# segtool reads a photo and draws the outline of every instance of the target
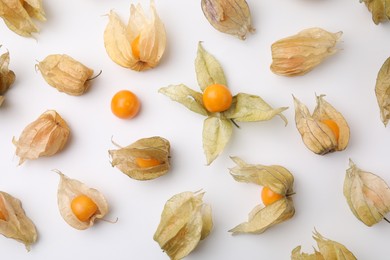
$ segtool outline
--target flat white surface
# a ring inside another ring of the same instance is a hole
[[[203,189],[206,193],[203,200],[212,206],[215,227],[212,232],[186,259],[289,259],[291,250],[301,244],[305,252],[311,252],[315,242],[311,237],[314,227],[326,237],[344,244],[359,259],[388,259],[388,252],[390,225],[383,221],[370,229],[353,216],[342,193],[343,179],[351,157],[360,168],[378,174],[390,184],[389,144],[389,131],[381,122],[374,92],[375,81],[378,70],[389,55],[390,24],[375,26],[366,7],[358,1],[322,0],[288,0],[268,1],[248,0],[256,32],[243,41],[217,31],[207,22],[200,8],[200,1],[156,0],[157,10],[166,27],[168,44],[163,60],[157,68],[141,73],[125,69],[112,62],[106,53],[103,41],[103,33],[108,20],[107,14],[112,8],[127,22],[131,1],[67,0],[44,1],[47,18],[35,40],[21,37],[8,30],[1,20],[0,27],[1,52],[9,50],[11,58],[10,68],[16,73],[17,80],[7,94],[5,103],[0,109],[0,190],[8,192],[21,200],[27,214],[34,222],[39,232],[39,240],[28,253],[22,244],[0,236],[1,257],[5,259],[169,259],[153,239],[165,201],[179,192]],[[234,129],[233,138],[219,158],[210,166],[206,166],[201,141],[203,118],[159,93],[158,89],[167,85],[183,83],[199,91],[194,70],[194,62],[198,41],[222,63],[232,93],[244,92],[259,95],[274,107],[289,106],[285,114],[289,121],[287,127],[278,117],[268,122],[241,123],[241,129]],[[247,214],[260,202],[260,186],[235,182],[227,170],[234,165],[228,156],[240,156],[249,163],[269,165],[278,164],[287,168],[295,175],[295,192],[294,199],[296,214],[292,219],[276,226],[259,235],[231,235],[226,231],[247,219]],[[332,32],[343,31],[342,41],[338,46],[341,50],[307,75],[293,78],[280,77],[270,72],[271,57],[270,46],[274,41],[310,27],[321,27]],[[344,151],[323,156],[315,155],[305,147],[295,126],[292,93],[313,110],[315,105],[315,94],[326,94],[326,100],[342,113],[350,125],[351,135],[349,147]],[[132,180],[110,165],[107,151],[114,148],[111,137],[119,144],[127,145],[141,138],[155,135],[166,137],[172,144],[172,169],[166,176],[147,182]],[[116,224],[100,222],[86,231],[78,231],[67,225],[59,214],[56,195],[59,176],[50,170],[54,168],[99,190],[105,195],[110,205],[109,220],[119,219]],[[56,109],[70,125],[72,136],[65,150],[56,156],[27,162],[19,167],[12,140],[12,136],[18,137],[25,126],[34,120],[47,109]],[[104,71],[85,95],[78,97],[69,96],[50,87],[33,67],[37,61],[56,53],[65,53],[94,69]],[[141,113],[133,120],[119,120],[110,111],[110,98],[120,89],[129,89],[138,95],[142,103]],[[143,7],[148,7],[150,1],[142,0]]]

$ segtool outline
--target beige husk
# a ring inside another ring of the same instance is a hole
[[[301,135],[304,143],[310,150],[317,154],[323,155],[330,152],[344,150],[348,145],[350,134],[350,130],[348,125],[341,113],[337,111],[334,107],[324,100],[324,95],[316,96],[317,101],[317,105],[312,115],[310,113],[307,107],[296,98],[294,97],[296,127]],[[336,136],[330,127],[322,122],[325,120],[331,120],[338,125],[339,133],[338,141]]]
[[[22,207],[21,201],[16,198],[5,192],[0,191],[0,210],[5,216],[5,220],[0,219],[0,233],[6,237],[14,239],[24,244],[27,250],[30,250],[30,245],[36,242],[37,238],[37,231],[35,226],[33,222],[26,216],[25,212]]]
[[[209,205],[203,203],[203,197],[204,193],[196,192],[183,192],[173,196],[173,197],[168,200],[164,207],[159,225],[155,233],[153,238],[167,254],[172,260],[178,260],[183,258],[193,251],[200,241],[208,236],[213,227],[211,208]]]
[[[342,34],[342,32],[332,33],[326,31],[320,28],[310,28],[302,31],[295,35],[276,41],[271,45],[272,59],[271,70],[276,74],[286,76],[292,76],[303,75],[310,71],[328,57],[336,53],[335,46]]]
[[[384,63],[378,73],[376,81],[375,91],[377,99],[378,104],[380,109],[380,115],[381,119],[386,127],[390,118],[390,58],[388,58]]]
[[[50,55],[36,65],[46,82],[50,85],[58,90],[58,91],[67,93],[67,94],[76,96],[81,95],[86,92],[90,85],[90,79],[93,74],[93,70],[87,67],[81,63],[75,60],[71,56],[65,55],[56,54],[54,55]]]
[[[203,12],[205,16],[211,25],[216,29],[221,32],[233,35],[243,40],[245,40],[247,33],[250,32],[251,33],[255,31],[251,23],[251,16],[249,6],[245,0],[202,0],[201,5]]]
[[[355,260],[357,259],[352,252],[348,250],[345,246],[335,241],[333,241],[322,236],[319,232],[315,231],[312,237],[316,240],[319,251],[315,249],[313,250],[316,251],[312,254],[301,253],[301,246],[297,246],[297,247],[293,249],[291,256],[291,260]]]
[[[238,157],[232,157],[232,159],[236,164],[236,166],[230,169],[230,173],[236,181],[248,183],[252,183],[266,187],[283,196],[284,197],[267,206],[257,205],[249,214],[248,221],[244,222],[229,230],[233,235],[243,233],[249,233],[258,234],[262,233],[273,226],[289,219],[294,216],[295,212],[293,201],[291,197],[294,193],[293,187],[294,177],[286,168],[276,165],[269,166],[248,164]]]
[[[42,0],[0,0],[0,15],[3,19],[8,28],[18,34],[25,37],[31,37],[33,33],[35,33],[39,31],[37,26],[34,24],[33,19],[36,19],[40,21],[46,21],[45,14],[42,3]]]
[[[161,137],[156,136],[154,137],[140,139],[128,146],[114,150],[109,150],[109,154],[112,160],[111,165],[117,168],[125,174],[134,179],[139,180],[149,180],[154,179],[166,174],[170,168],[170,145],[169,141]],[[136,162],[136,158],[151,159],[159,160],[160,164],[155,166],[144,168],[139,167]]]
[[[0,56],[0,107],[4,100],[4,96],[3,96],[14,82],[15,80],[15,73],[11,70],[8,68],[10,60],[9,52],[6,52]]]
[[[60,182],[58,186],[57,197],[58,205],[60,213],[64,220],[71,226],[76,229],[80,230],[84,230],[94,225],[95,221],[104,217],[109,211],[108,204],[105,198],[102,193],[95,189],[90,188],[81,182],[77,180],[69,178],[57,170],[53,170],[60,175]],[[97,212],[87,221],[80,221],[74,214],[71,209],[71,203],[73,199],[80,195],[85,195],[91,199],[97,206]]]
[[[372,173],[361,170],[350,159],[349,165],[349,169],[347,169],[344,182],[343,192],[349,206],[354,215],[367,226],[371,226],[383,220],[385,216],[390,210],[390,189],[386,182],[380,177]]]
[[[48,110],[41,115],[38,119],[26,126],[18,140],[14,137],[12,141],[16,148],[16,155],[20,158],[19,165],[23,163],[26,160],[33,160],[43,156],[51,156],[61,151],[64,147],[70,134],[70,130],[67,124],[57,112],[53,110]]]
[[[114,62],[123,67],[138,71],[146,70],[157,66],[164,53],[166,45],[166,35],[165,28],[156,11],[154,1],[150,1],[151,18],[148,18],[140,4],[135,5],[131,3],[130,12],[130,17],[126,26],[114,11],[109,12],[109,22],[104,33],[104,42],[106,50],[109,56]],[[138,36],[139,38],[139,57],[133,53],[131,45]]]
[[[372,19],[375,24],[377,24],[388,21],[390,18],[390,0],[360,0],[360,2],[364,2],[368,9],[372,14]]]

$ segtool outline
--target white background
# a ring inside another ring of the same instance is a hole
[[[248,0],[256,32],[244,41],[217,31],[207,22],[200,8],[200,1],[156,0],[157,10],[166,27],[167,35],[167,49],[159,66],[149,71],[136,72],[122,68],[110,60],[104,48],[103,33],[108,21],[107,13],[113,8],[127,22],[131,1],[67,0],[44,1],[47,18],[35,40],[21,37],[8,30],[1,20],[0,27],[1,52],[9,50],[11,58],[10,68],[16,73],[16,82],[6,95],[6,101],[0,109],[0,189],[20,199],[28,216],[34,221],[39,232],[39,240],[28,253],[20,243],[0,236],[1,257],[8,259],[169,259],[153,239],[165,201],[178,192],[205,190],[204,201],[212,206],[215,227],[210,235],[186,259],[289,259],[291,250],[301,244],[305,252],[311,252],[315,242],[311,237],[314,227],[326,237],[344,244],[359,259],[388,259],[388,252],[390,225],[383,221],[370,228],[358,221],[350,211],[342,192],[343,181],[349,157],[362,169],[376,173],[390,183],[389,133],[380,120],[374,89],[377,72],[390,53],[390,24],[375,25],[366,7],[358,1],[322,0],[284,0],[264,1]],[[198,41],[222,63],[232,93],[244,92],[259,95],[274,107],[290,106],[284,113],[289,121],[287,127],[279,117],[267,122],[241,123],[241,129],[234,129],[233,138],[219,158],[210,166],[206,166],[201,139],[203,118],[159,93],[158,89],[167,85],[183,83],[199,91],[193,66]],[[231,235],[228,230],[247,219],[247,214],[260,202],[260,186],[235,182],[227,170],[235,165],[229,159],[233,154],[250,163],[267,165],[278,164],[290,170],[295,176],[295,191],[294,200],[297,215],[259,235]],[[274,75],[269,68],[271,61],[270,45],[275,41],[310,27],[321,27],[332,32],[343,31],[342,40],[338,46],[340,51],[305,76],[289,78]],[[349,147],[344,151],[323,156],[315,155],[305,147],[295,126],[292,93],[313,111],[315,104],[315,94],[326,94],[326,100],[342,113],[350,125],[351,135]],[[114,148],[111,137],[120,145],[127,145],[139,139],[156,135],[163,136],[171,142],[172,169],[166,176],[150,181],[142,182],[131,179],[110,165],[107,151]],[[56,195],[59,176],[50,170],[54,168],[99,190],[105,195],[110,205],[109,220],[119,219],[116,225],[101,221],[86,231],[75,230],[62,219],[57,208]],[[28,161],[19,167],[12,140],[13,135],[18,137],[26,125],[33,121],[47,109],[56,109],[68,123],[71,129],[71,138],[65,150],[54,157]],[[95,70],[103,72],[85,95],[77,97],[66,95],[49,86],[34,68],[37,61],[56,53],[69,55]],[[110,101],[113,94],[122,89],[129,89],[138,95],[142,103],[142,109],[137,117],[131,120],[120,120],[110,112]],[[142,0],[143,7],[149,7],[149,1]]]

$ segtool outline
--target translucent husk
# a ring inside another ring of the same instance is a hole
[[[295,214],[295,210],[291,196],[294,194],[293,187],[294,177],[286,168],[276,165],[269,166],[248,164],[236,156],[231,158],[236,164],[236,166],[230,169],[230,173],[236,181],[255,184],[270,188],[274,192],[283,196],[282,198],[267,206],[257,205],[249,214],[248,221],[244,222],[229,230],[233,234],[246,233],[261,234],[269,228],[275,225],[290,219]]]
[[[43,156],[50,156],[54,155],[62,150],[67,142],[68,138],[70,134],[70,130],[67,124],[57,112],[53,110],[48,110],[41,115],[38,119],[26,126],[18,140],[14,137],[12,141],[16,148],[16,155],[20,158],[19,165],[23,163],[26,160],[33,160]]]
[[[233,126],[236,121],[249,122],[270,120],[276,116],[280,116],[287,125],[287,120],[282,113],[288,107],[273,108],[262,99],[261,97],[244,93],[239,93],[233,96],[231,107],[222,112],[212,113],[207,110],[203,103],[203,91],[209,86],[213,84],[219,84],[227,86],[227,81],[222,67],[216,58],[206,51],[199,41],[197,55],[195,62],[195,68],[197,79],[201,92],[195,91],[183,84],[176,85],[160,88],[159,92],[167,96],[172,100],[180,103],[193,112],[206,116],[203,125],[203,131],[202,135],[203,141],[203,149],[209,166],[222,152],[231,138],[233,131]]]
[[[330,152],[344,150],[347,146],[349,141],[350,133],[349,127],[346,121],[340,112],[337,111],[334,107],[324,100],[324,95],[316,96],[317,100],[317,105],[312,115],[306,106],[294,97],[295,113],[295,120],[297,128],[302,137],[304,144],[312,151],[317,154],[323,155]],[[324,123],[324,120],[332,120],[338,127],[339,131],[339,135],[338,139],[330,127]]]
[[[170,168],[170,145],[169,141],[161,137],[153,137],[140,139],[128,146],[115,150],[109,150],[109,154],[112,160],[111,165],[117,168],[130,177],[137,180],[149,180],[154,179],[166,174]],[[159,160],[160,164],[155,166],[143,168],[136,164],[136,158]]]
[[[11,70],[8,68],[10,60],[9,52],[6,52],[0,56],[0,107],[4,100],[4,96],[3,96],[14,82],[15,80],[15,73]]]
[[[26,216],[25,212],[22,207],[21,201],[16,198],[5,192],[0,191],[0,212],[2,212],[5,217],[5,220],[0,219],[0,233],[6,237],[14,239],[24,244],[29,251],[31,245],[36,242],[37,238],[37,231],[35,226],[33,222]]]
[[[320,28],[310,28],[302,31],[295,35],[276,41],[271,45],[272,57],[273,61],[270,68],[276,74],[286,76],[292,76],[303,75],[310,71],[328,57],[336,53],[338,51],[335,47],[343,32],[331,33]]]
[[[388,21],[390,18],[390,0],[360,0],[360,2],[364,2],[368,9],[372,14],[372,19],[375,24],[377,24]]]
[[[127,25],[123,24],[123,23],[115,12],[111,11],[109,14],[109,22],[104,33],[104,42],[107,53],[114,62],[123,67],[138,71],[146,70],[154,67],[158,65],[164,53],[166,45],[166,35],[165,28],[156,11],[154,1],[150,1],[150,10],[151,16],[149,19],[146,15],[140,4],[136,6],[132,4],[130,8],[130,17]],[[133,52],[136,48],[140,52],[138,53]],[[132,47],[136,44],[135,48]]]
[[[86,92],[90,85],[90,79],[93,74],[93,70],[89,68],[67,55],[54,54],[56,55],[50,55],[36,65],[40,71],[43,77],[47,83],[58,90],[58,91],[67,93],[67,94],[76,96],[81,95]]]
[[[376,81],[375,91],[377,99],[378,104],[380,109],[380,115],[381,119],[386,127],[390,118],[390,58],[388,58],[384,63],[378,73]],[[389,5],[390,7],[390,2]]]
[[[251,20],[251,16],[249,6],[245,0],[202,0],[201,5],[203,12],[205,16],[211,25],[216,29],[221,32],[233,35],[245,41],[246,36],[248,32],[252,33],[255,29],[252,27]]]
[[[344,195],[351,210],[355,216],[367,226],[371,226],[383,220],[385,216],[390,210],[390,189],[386,182],[380,177],[372,173],[361,170],[350,160],[349,164],[350,168],[346,172],[344,183]]]
[[[203,197],[204,193],[196,192],[183,192],[173,196],[173,197],[168,200],[164,207],[159,225],[155,233],[153,238],[167,254],[172,260],[182,259],[194,250],[200,241],[206,238],[212,230],[213,226],[211,208],[209,205],[203,203]]]
[[[0,15],[3,19],[8,28],[18,34],[25,37],[31,37],[33,33],[37,33],[39,31],[37,26],[34,23],[33,19],[36,19],[40,21],[46,21],[45,14],[42,3],[42,0],[0,0]]]
[[[58,186],[57,198],[59,210],[61,215],[66,222],[71,226],[76,229],[80,230],[84,230],[94,225],[95,221],[104,217],[109,211],[108,204],[105,198],[102,193],[95,189],[87,186],[81,182],[77,180],[69,178],[57,170],[55,170],[60,176],[60,182]],[[85,195],[91,199],[96,204],[98,209],[94,215],[87,221],[82,221],[77,218],[74,214],[71,209],[71,203],[73,199],[80,195]]]
[[[291,256],[291,260],[356,260],[357,258],[343,245],[335,241],[333,241],[322,236],[319,232],[315,231],[312,237],[316,240],[319,251],[315,249],[313,250],[316,251],[312,254],[301,253],[301,246],[297,246],[297,247],[293,249]]]

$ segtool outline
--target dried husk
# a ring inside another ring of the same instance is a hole
[[[198,45],[197,55],[195,61],[195,70],[198,84],[202,92],[209,86],[213,84],[219,84],[227,86],[227,81],[222,67],[218,60],[212,55],[204,49],[201,42],[199,42]]]
[[[251,33],[255,31],[251,23],[251,16],[249,6],[245,0],[202,0],[201,5],[203,12],[205,16],[211,25],[216,29],[221,32],[233,35],[241,39],[241,40],[245,40],[247,33],[249,32]]]
[[[317,105],[312,115],[310,113],[307,107],[296,98],[294,97],[296,127],[301,135],[304,143],[310,150],[317,154],[323,155],[330,152],[344,150],[347,146],[349,141],[350,133],[349,127],[346,121],[340,112],[337,111],[334,107],[324,100],[324,95],[316,96],[317,101]],[[322,122],[325,120],[332,120],[338,127],[339,131],[339,135],[338,139],[330,127]]]
[[[231,138],[233,129],[233,122],[238,121],[249,122],[270,120],[276,116],[280,116],[287,125],[287,120],[282,113],[288,107],[283,107],[274,109],[261,98],[261,97],[244,93],[240,93],[233,96],[232,103],[229,109],[222,112],[212,113],[207,110],[203,103],[203,94],[193,90],[183,84],[171,85],[167,87],[160,88],[159,92],[167,96],[172,100],[180,103],[192,111],[199,114],[208,117],[204,120],[203,133],[203,149],[209,166],[222,152]],[[213,84],[218,84],[227,85],[226,78],[222,67],[218,61],[204,49],[199,41],[197,55],[195,62],[195,69],[199,86],[202,92],[209,86]]]
[[[8,28],[18,34],[25,37],[31,37],[33,33],[37,33],[39,31],[38,27],[34,23],[33,19],[36,19],[40,21],[46,21],[45,13],[42,4],[42,0],[0,0],[0,15],[3,19]]]
[[[378,73],[376,81],[375,91],[377,99],[378,104],[380,109],[380,115],[381,119],[386,127],[390,118],[390,58],[388,58],[384,63]],[[389,5],[390,7],[390,2]]]
[[[173,197],[168,200],[164,207],[159,225],[155,233],[153,238],[167,254],[172,260],[177,260],[183,258],[193,251],[200,241],[208,236],[213,227],[211,208],[209,205],[203,203],[203,197],[204,193],[196,192],[183,192],[173,196]]]
[[[232,157],[232,159],[237,165],[233,168],[230,169],[230,173],[236,181],[248,183],[252,183],[269,188],[276,193],[283,195],[284,197],[269,205],[268,206],[258,205],[249,213],[248,221],[238,225],[229,231],[233,234],[246,233],[260,234],[273,226],[289,219],[295,214],[295,210],[291,196],[294,193],[293,188],[294,177],[286,168],[276,165],[269,166],[248,164],[238,157]]]
[[[60,176],[60,180],[57,193],[57,200],[60,213],[64,220],[71,226],[76,229],[80,230],[84,230],[90,227],[94,224],[96,220],[101,219],[108,213],[109,209],[108,204],[105,198],[102,193],[95,189],[87,186],[81,182],[77,180],[69,178],[60,172],[56,170],[56,171]],[[71,203],[73,199],[80,195],[85,195],[89,197],[97,206],[97,212],[87,221],[82,221],[77,218],[74,214],[71,209]]]
[[[388,0],[360,0],[360,2],[364,2],[368,9],[372,14],[372,19],[375,24],[377,24],[388,21],[390,18],[390,1]]]
[[[291,257],[292,260],[356,260],[357,258],[343,245],[337,242],[323,237],[319,232],[315,231],[312,237],[316,240],[319,250],[314,249],[315,252],[312,254],[301,253],[301,246],[297,246],[292,252]]]
[[[123,23],[115,12],[111,11],[109,15],[109,22],[104,33],[104,42],[107,53],[114,62],[123,67],[138,71],[146,70],[154,67],[158,65],[164,53],[166,45],[166,35],[165,28],[156,11],[154,1],[150,1],[150,9],[151,17],[148,18],[140,4],[136,6],[132,4],[130,8],[130,16],[127,26]],[[137,38],[138,36],[139,42],[138,46],[139,50],[139,55],[134,53],[131,45]]]
[[[93,74],[93,70],[87,67],[81,63],[69,56],[64,54],[54,54],[48,56],[42,61],[37,64],[37,67],[40,71],[43,77],[47,83],[61,92],[65,92],[67,94],[77,96],[81,95],[86,92],[90,85],[90,79]]]
[[[111,158],[111,165],[117,168],[125,174],[134,179],[139,180],[149,180],[154,179],[166,174],[170,168],[170,145],[169,141],[161,137],[156,136],[154,137],[144,138],[140,139],[126,147],[115,150],[109,150],[109,154]],[[155,166],[144,168],[138,166],[136,162],[136,158],[153,159],[159,160],[160,164]]]
[[[6,52],[0,56],[0,107],[4,100],[4,96],[3,96],[14,82],[15,80],[15,73],[11,70],[8,68],[10,60],[9,52]]]
[[[14,137],[12,141],[16,148],[16,155],[20,158],[19,165],[21,164],[26,160],[33,160],[43,156],[50,156],[54,155],[62,150],[67,142],[68,138],[70,134],[70,130],[67,124],[55,110],[46,110],[38,119],[26,126],[18,140]]]
[[[295,35],[276,41],[271,45],[272,57],[273,61],[270,68],[276,74],[284,76],[292,76],[303,75],[310,71],[328,57],[336,53],[338,51],[335,47],[343,32],[331,33],[320,28],[310,28],[302,31]]]
[[[21,201],[18,199],[5,192],[0,191],[0,212],[2,212],[5,217],[5,220],[0,219],[0,233],[6,237],[14,239],[24,244],[29,251],[31,245],[36,242],[37,238],[37,231],[35,226],[33,222],[26,216],[25,212],[22,207]]]
[[[383,220],[385,216],[390,210],[390,188],[382,178],[372,173],[361,170],[350,159],[349,165],[349,169],[347,169],[344,182],[344,195],[351,210],[355,216],[367,226],[371,226]]]

